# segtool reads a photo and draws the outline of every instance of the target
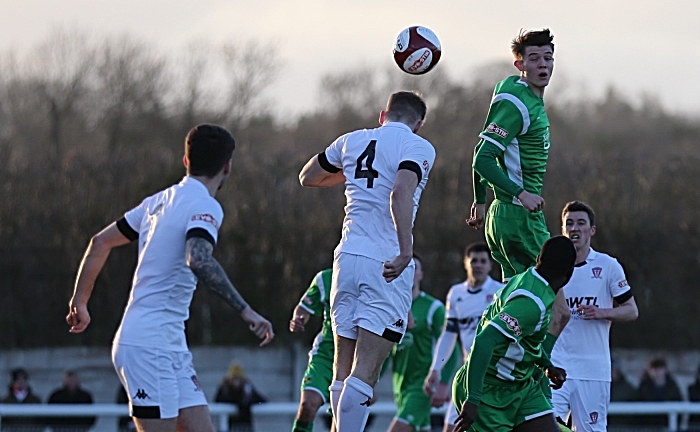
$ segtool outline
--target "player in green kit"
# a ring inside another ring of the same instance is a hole
[[[442,372],[440,381],[431,397],[423,391],[423,383],[432,363],[433,349],[437,340],[441,335],[446,313],[443,303],[422,291],[420,287],[424,275],[421,259],[414,255],[415,268],[411,312],[414,327],[409,327],[400,344],[395,346],[387,362],[392,362],[392,379],[397,412],[387,432],[410,432],[431,430],[430,414],[432,405],[440,406],[446,401],[448,393],[447,385],[451,380],[459,360],[459,349],[455,349]]]
[[[292,432],[311,432],[316,414],[320,407],[329,400],[329,389],[332,379],[332,374],[334,351],[334,343],[330,317],[330,292],[332,273],[332,269],[326,269],[316,275],[299,303],[295,308],[290,323],[290,332],[305,332],[305,325],[309,320],[311,315],[318,316],[323,316],[323,327],[314,340],[313,346],[309,354],[309,362],[301,386],[301,399],[299,409],[293,425]]]
[[[550,237],[543,214],[544,200],[541,195],[550,144],[549,120],[546,113],[543,98],[544,89],[549,83],[554,67],[554,50],[553,37],[548,29],[523,33],[512,41],[511,47],[515,58],[514,64],[521,74],[507,78],[496,85],[487,118],[473,157],[473,177],[474,199],[468,224],[477,229],[486,224],[486,240],[494,258],[502,267],[504,281],[532,266],[543,243]],[[493,188],[494,200],[486,213],[486,188]]]
[[[567,237],[555,236],[544,243],[535,266],[514,277],[496,295],[480,321],[467,364],[458,371],[453,387],[453,399],[460,413],[456,422],[455,432],[469,431],[478,432],[556,432],[560,430],[554,416],[551,404],[543,394],[538,381],[532,377],[538,368],[543,369],[555,388],[560,388],[566,378],[565,371],[552,365],[542,346],[552,318],[552,308],[556,294],[568,281],[572,275],[576,258],[576,249]]]

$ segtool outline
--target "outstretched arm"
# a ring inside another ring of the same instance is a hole
[[[113,248],[129,243],[131,240],[124,235],[117,226],[117,223],[113,223],[91,238],[79,268],[73,295],[69,303],[69,313],[66,318],[67,323],[71,326],[70,333],[82,333],[90,323],[90,317],[87,307],[96,280]]]
[[[190,237],[186,243],[186,261],[187,265],[202,283],[222,298],[228,304],[240,313],[242,318],[248,323],[251,331],[259,338],[263,339],[261,346],[267,345],[275,336],[270,322],[255,312],[245,301],[232,284],[220,264],[212,257],[213,245],[207,240],[200,237]]]
[[[328,187],[343,183],[345,182],[345,177],[341,169],[330,164],[325,156],[325,153],[322,152],[310,159],[302,169],[299,175],[300,184],[305,187]]]

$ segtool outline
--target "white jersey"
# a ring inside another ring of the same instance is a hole
[[[488,276],[484,283],[476,289],[472,288],[467,281],[452,286],[447,294],[446,305],[446,331],[458,333],[464,351],[465,357],[473,341],[480,318],[491,302],[496,292],[505,285]]]
[[[390,209],[390,194],[400,167],[416,172],[419,180],[413,199],[413,216],[414,220],[418,208],[420,196],[426,185],[429,172],[433,165],[435,157],[435,150],[429,142],[415,134],[404,123],[390,122],[378,128],[360,130],[343,135],[325,149],[325,161],[320,161],[326,170],[342,169],[345,179],[345,193],[347,201],[341,239],[335,251],[336,256],[341,252],[368,257],[382,262],[393,258],[399,254],[398,238]],[[327,167],[324,162],[332,166]]]
[[[197,235],[215,243],[218,236],[218,230],[223,220],[223,209],[211,195],[203,183],[191,177],[185,177],[181,182],[146,199],[138,206],[126,213],[117,225],[127,237],[134,239],[138,236],[139,246],[138,262],[134,275],[132,289],[121,324],[114,338],[114,344],[129,345],[164,349],[172,351],[188,351],[185,336],[185,322],[189,316],[189,308],[198,279],[186,264],[186,239]]]
[[[610,320],[584,320],[576,310],[580,305],[593,305],[603,308],[613,308],[613,299],[619,298],[624,302],[631,297],[630,289],[622,267],[615,258],[591,249],[583,265],[577,265],[568,284],[563,287],[567,303],[571,311],[571,318],[556,342],[551,357],[553,364],[560,366],[566,370],[568,379],[611,381],[611,362],[609,340]]]

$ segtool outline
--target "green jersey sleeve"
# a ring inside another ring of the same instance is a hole
[[[482,139],[478,146],[478,150],[474,156],[473,165],[473,171],[496,187],[515,197],[516,197],[525,189],[517,184],[509,178],[502,168],[498,166],[497,159],[504,153],[501,149],[492,143]],[[477,186],[474,186],[476,203],[485,203],[486,195],[485,188],[482,184],[483,191],[483,195],[478,195]]]
[[[325,298],[325,293],[321,286],[320,280],[322,280],[322,272],[319,272],[313,279],[310,285],[303,296],[299,304],[304,309],[314,316],[322,316],[326,299]]]
[[[501,312],[489,323],[514,342],[519,341],[540,329],[545,318],[546,310],[538,305],[535,300],[527,296],[521,295],[508,300]]]
[[[479,135],[480,138],[493,144],[503,151],[514,138],[522,132],[525,123],[522,111],[517,107],[523,103],[514,95],[507,93],[503,93],[495,95],[487,117],[485,129]]]

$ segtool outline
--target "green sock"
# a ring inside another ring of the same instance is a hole
[[[293,426],[292,432],[312,432],[313,430],[313,422],[303,421],[296,419],[295,420]]]

